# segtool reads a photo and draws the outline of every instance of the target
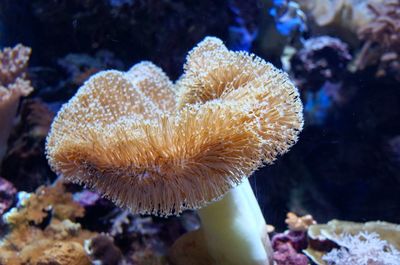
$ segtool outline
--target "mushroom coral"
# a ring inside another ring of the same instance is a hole
[[[20,97],[28,95],[33,89],[30,84],[25,75],[25,71],[29,60],[31,49],[20,44],[19,44],[12,48],[4,48],[0,53],[0,129],[0,160],[5,152],[8,137],[12,127],[13,121],[15,117],[19,103]]]
[[[69,102],[63,106],[53,123],[47,141],[47,154],[49,162],[54,171],[71,181],[85,184],[99,191],[118,205],[129,208],[132,212],[165,216],[179,213],[186,209],[199,209],[203,229],[210,254],[218,264],[268,264],[268,242],[263,242],[261,235],[265,226],[265,221],[247,179],[254,171],[265,163],[272,163],[278,155],[285,153],[296,141],[303,125],[302,106],[297,90],[286,74],[252,54],[229,51],[218,38],[207,37],[189,53],[182,76],[174,85],[162,70],[149,62],[139,63],[126,72],[112,70],[100,72],[89,79]]]

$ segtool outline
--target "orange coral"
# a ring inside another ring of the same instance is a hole
[[[20,44],[19,44],[12,48],[6,48],[2,51],[0,51],[0,128],[1,126],[0,135],[0,159],[4,154],[7,141],[17,109],[20,97],[28,95],[33,89],[30,84],[30,81],[26,79],[26,75],[25,72],[31,51],[31,49]]]
[[[10,225],[11,231],[8,235],[6,235],[0,245],[0,264],[14,265],[29,264],[37,265],[41,264],[80,265],[87,265],[91,264],[89,259],[86,257],[83,246],[83,241],[96,235],[96,233],[81,229],[80,224],[71,222],[76,218],[83,216],[83,208],[78,204],[72,200],[72,194],[65,192],[61,183],[57,183],[54,187],[41,187],[33,194],[31,194],[21,201],[19,206],[9,211],[4,218],[6,222]],[[50,222],[42,231],[41,227],[49,217]]]
[[[300,217],[295,214],[291,212],[287,213],[287,218],[285,221],[285,222],[288,226],[288,228],[292,231],[307,231],[308,227],[314,224],[316,224],[316,222],[311,215],[307,215]]]
[[[280,154],[284,153],[296,141],[303,124],[302,107],[297,90],[286,75],[256,56],[241,52],[229,52],[219,39],[208,37],[189,53],[183,77],[174,86],[159,67],[147,62],[136,65],[127,72],[103,71],[90,78],[78,92],[61,110],[55,119],[47,140],[47,153],[50,164],[55,171],[72,181],[84,183],[98,190],[119,205],[128,207],[132,212],[165,215],[176,213],[188,208],[199,208],[221,196],[245,179],[264,162],[270,163]]]
[[[236,104],[235,108],[239,108],[247,114],[248,123],[261,139],[263,162],[272,163],[278,155],[285,153],[297,140],[297,136],[303,125],[302,114],[302,104],[298,97],[297,90],[291,82],[286,74],[278,70],[271,64],[254,55],[243,52],[237,52],[229,51],[220,40],[213,38],[207,38],[189,53],[185,67],[185,72],[178,82],[178,87],[182,87],[180,91],[179,103],[180,108],[189,104],[200,103],[215,100],[225,105]]]
[[[50,211],[54,217],[60,220],[68,219],[73,220],[78,217],[82,217],[84,214],[84,208],[77,203],[73,201],[71,193],[65,192],[62,182],[58,182],[52,187],[39,187],[36,192],[36,193],[29,195],[28,199],[23,200],[21,203],[23,207],[19,209],[14,208],[13,212],[7,214],[7,223],[13,226],[17,226],[27,224],[31,222],[35,224],[40,224]]]

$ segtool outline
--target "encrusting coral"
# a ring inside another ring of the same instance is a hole
[[[127,72],[105,71],[93,76],[62,109],[54,120],[47,142],[47,153],[50,165],[58,173],[75,182],[82,182],[99,190],[117,204],[128,207],[134,212],[167,215],[189,208],[198,208],[221,196],[248,176],[264,162],[271,163],[277,155],[285,152],[295,142],[303,124],[301,115],[302,107],[296,91],[286,75],[261,59],[245,53],[228,51],[219,39],[207,38],[189,54],[184,74],[174,87],[162,70],[147,62],[136,65]]]
[[[282,233],[275,234],[272,238],[272,246],[274,251],[273,258],[277,265],[285,265],[289,264],[304,265],[309,264],[307,257],[300,252],[307,247],[307,230],[309,226],[316,223],[310,214],[308,215],[300,217],[293,213],[289,212],[285,221],[288,226],[288,230]]]
[[[308,247],[303,251],[313,262],[319,265],[325,265],[328,263],[322,258],[333,249],[336,249],[331,255],[327,256],[332,258],[342,256],[343,260],[337,260],[338,264],[350,264],[347,259],[352,259],[361,253],[362,258],[366,258],[384,256],[386,251],[391,256],[389,248],[379,248],[383,244],[394,248],[397,254],[400,250],[400,225],[381,221],[375,221],[363,223],[336,220],[332,220],[326,224],[318,224],[310,226],[307,233],[309,241]],[[389,263],[385,263],[380,259],[378,263],[374,263],[372,259],[370,264],[377,264],[392,265]],[[375,242],[379,244],[367,244],[362,242],[368,242],[369,238],[371,243]],[[356,243],[351,246],[347,244],[352,242]],[[338,246],[346,249],[339,249]],[[377,252],[381,252],[379,255]]]
[[[323,259],[329,265],[346,265],[350,264],[371,265],[397,265],[400,261],[400,251],[395,248],[385,240],[380,239],[379,235],[375,233],[361,232],[355,235],[343,234],[337,238],[336,243],[342,248],[338,249],[334,249],[322,257]]]
[[[278,155],[285,153],[295,143],[303,125],[302,106],[297,89],[285,74],[260,58],[245,52],[230,52],[218,38],[208,37],[189,52],[182,77],[174,85],[161,69],[148,62],[139,63],[126,72],[112,70],[100,72],[89,79],[69,102],[63,106],[53,123],[47,141],[47,154],[49,162],[54,171],[71,181],[85,184],[96,189],[119,205],[127,207],[134,213],[151,214],[166,216],[179,213],[186,209],[197,209],[203,207],[199,212],[208,248],[216,264],[223,262],[230,264],[269,264],[271,250],[263,216],[247,179],[254,171],[265,163],[272,163]],[[205,207],[215,200],[219,201]],[[229,235],[230,239],[223,237]]]
[[[82,229],[79,223],[74,223],[75,218],[83,216],[84,212],[84,208],[72,200],[72,194],[65,192],[62,182],[58,182],[53,187],[41,187],[34,193],[21,196],[18,207],[12,209],[3,216],[4,220],[10,227],[10,232],[3,239],[0,244],[0,264],[15,265],[29,264],[36,265],[48,265],[52,264],[67,265],[71,264],[76,265],[87,265],[91,264],[84,251],[83,245],[83,241],[97,235],[95,233]]]
[[[33,89],[31,86],[30,81],[26,79],[26,68],[30,57],[31,49],[20,44],[19,44],[12,48],[4,48],[0,53],[0,129],[0,160],[2,157],[6,149],[7,140],[12,127],[13,121],[15,117],[20,97],[28,95]]]

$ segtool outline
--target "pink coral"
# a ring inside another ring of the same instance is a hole
[[[272,246],[274,251],[273,258],[277,265],[304,265],[308,264],[308,260],[306,256],[300,253],[299,252],[307,247],[307,237],[305,231],[287,231],[284,233],[280,233],[275,235],[272,239]]]
[[[20,44],[19,44],[12,48],[4,48],[0,55],[0,83],[4,86],[8,86],[14,83],[19,79],[24,79],[25,75],[25,71],[28,63],[31,52],[31,49]]]
[[[306,265],[308,264],[308,260],[306,256],[302,254],[297,253],[296,251],[290,243],[286,243],[279,245],[278,249],[274,251],[273,258],[277,265]]]
[[[278,250],[280,247],[280,245],[288,243],[291,244],[296,251],[301,251],[301,250],[306,248],[307,246],[307,236],[305,231],[287,231],[283,233],[279,233],[273,236],[272,241],[272,246],[274,250]]]

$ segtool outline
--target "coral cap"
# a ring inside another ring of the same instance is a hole
[[[285,152],[294,144],[303,125],[302,106],[297,90],[285,74],[256,56],[242,52],[230,52],[218,38],[207,37],[188,54],[184,75],[174,85],[161,69],[148,62],[143,62],[134,66],[127,72],[103,71],[90,78],[70,101],[64,105],[53,122],[46,146],[49,163],[57,173],[74,182],[82,183],[95,189],[121,206],[128,207],[132,212],[165,216],[179,213],[185,209],[196,209],[220,197],[265,163],[272,163],[276,156]]]

